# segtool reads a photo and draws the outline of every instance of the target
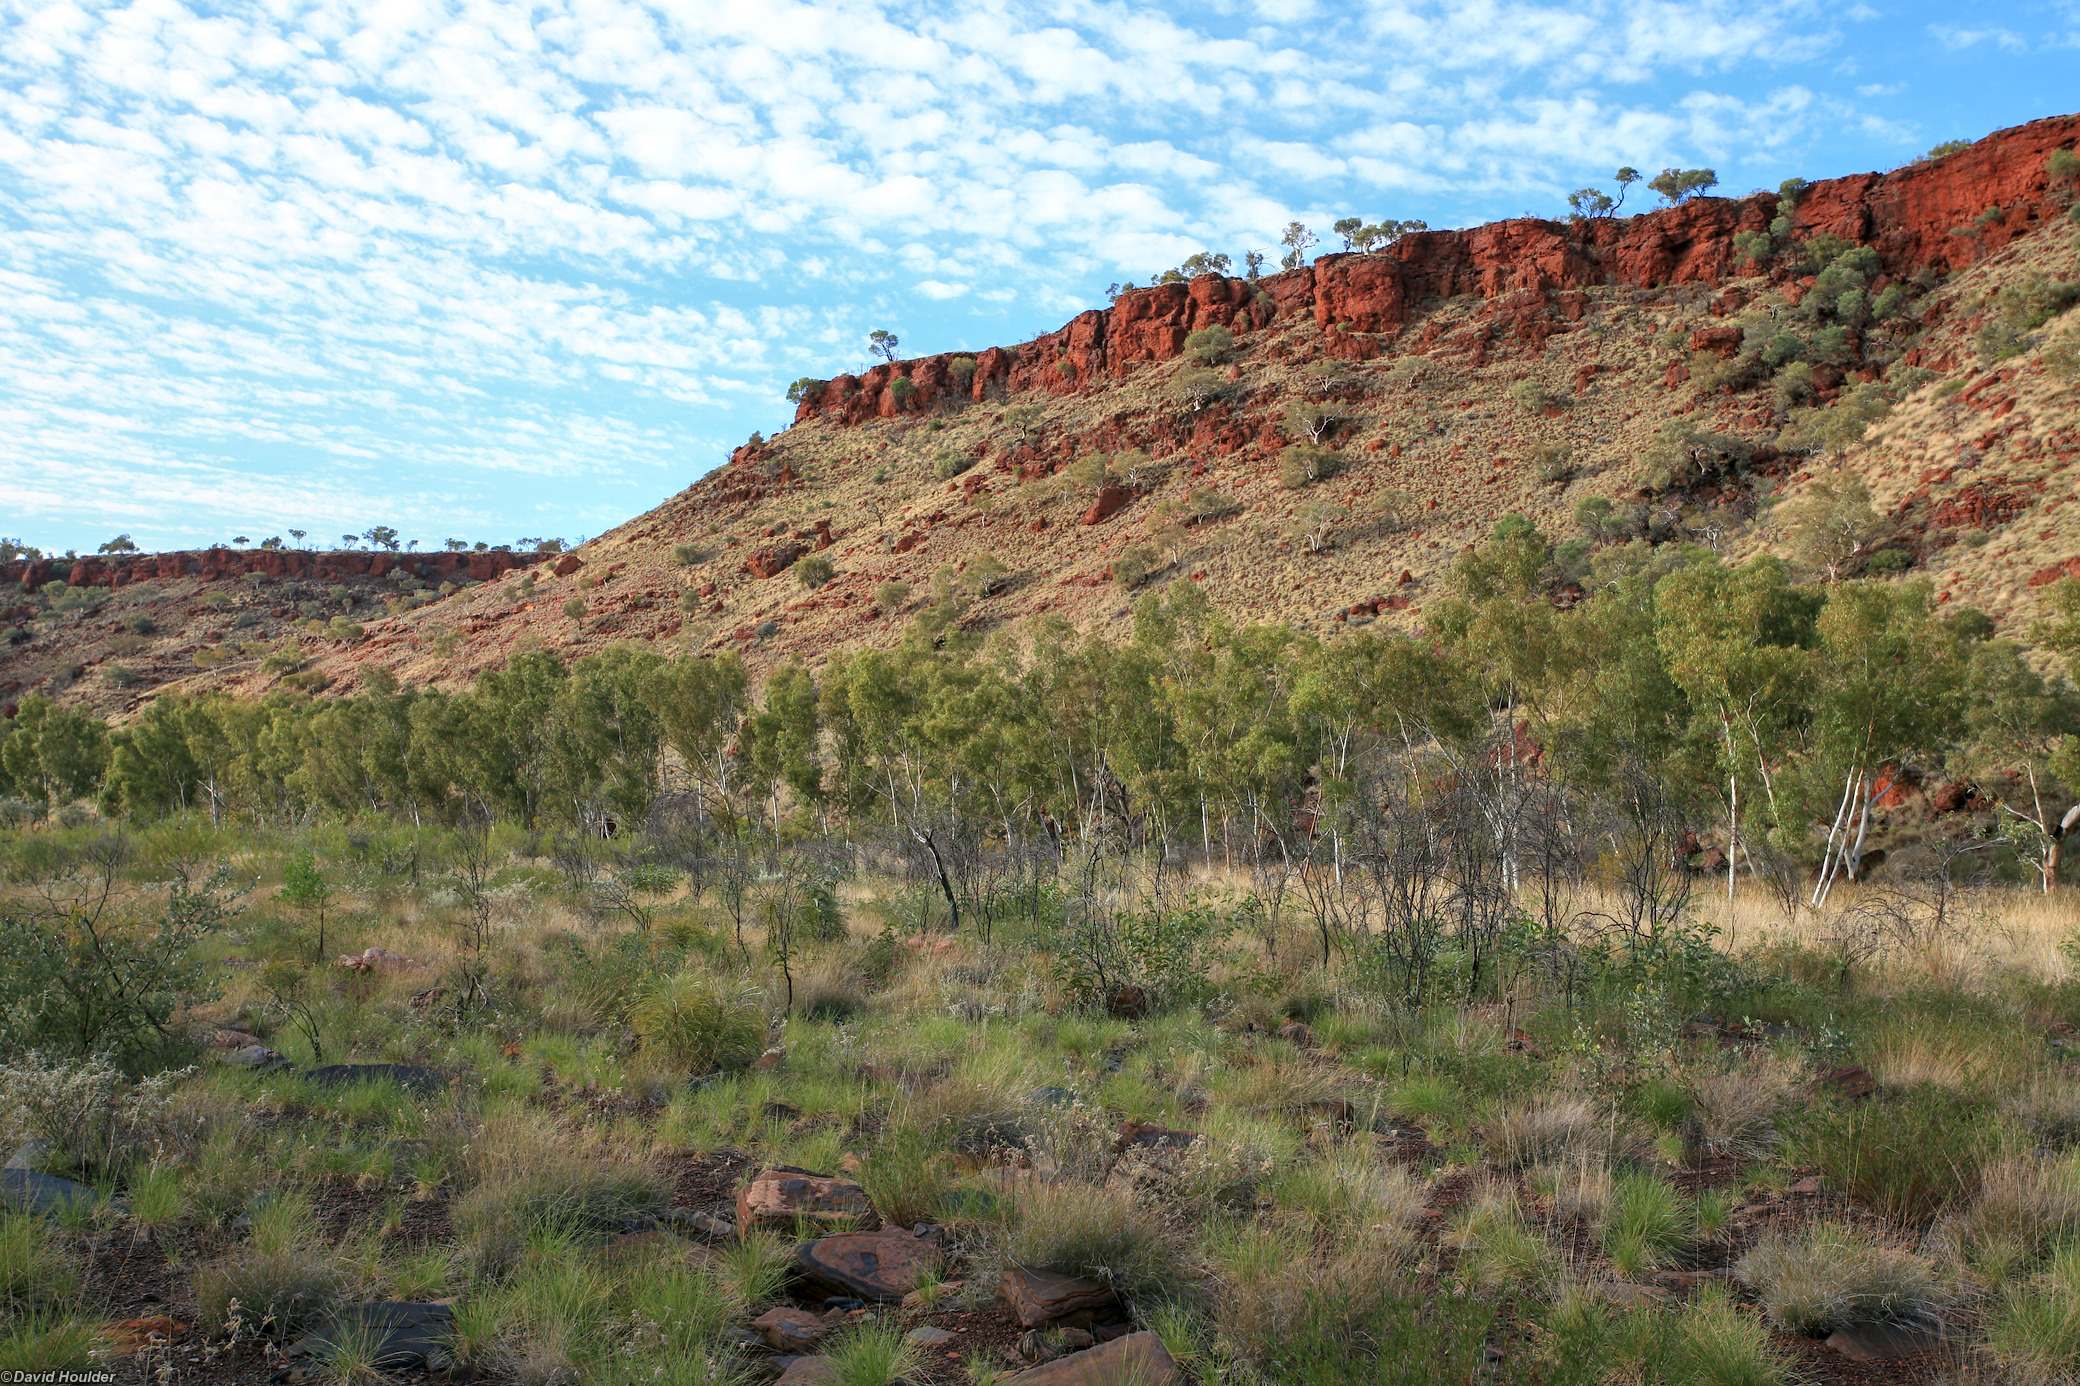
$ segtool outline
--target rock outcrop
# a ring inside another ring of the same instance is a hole
[[[1368,360],[1428,304],[1469,293],[1490,302],[1497,331],[1535,338],[1584,311],[1579,289],[1617,285],[1645,289],[1717,281],[1747,270],[1735,237],[1767,230],[1778,213],[1778,194],[1760,192],[1737,198],[1701,198],[1637,216],[1564,222],[1522,217],[1467,229],[1416,233],[1375,254],[1324,254],[1314,264],[1254,281],[1213,275],[1122,292],[1108,309],[1082,312],[1062,328],[1024,344],[883,364],[860,376],[840,375],[799,401],[796,423],[828,415],[848,424],[922,411],[953,394],[972,397],[1035,390],[1058,394],[1179,355],[1190,332],[1216,325],[1244,334],[1306,311],[1337,338],[1337,355]],[[1876,250],[1887,269],[1956,271],[2063,213],[2067,191],[2050,186],[2047,155],[2080,142],[2080,116],[2062,116],[2000,131],[1943,159],[1817,182],[1802,192],[1790,221],[1793,237],[1828,234]]]

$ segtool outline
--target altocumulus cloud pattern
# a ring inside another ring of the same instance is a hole
[[[1996,61],[2070,75],[2072,8],[2032,10],[2024,28],[1973,29],[1927,14],[1775,4],[958,4],[896,17],[877,5],[537,3],[15,3],[0,19],[0,530],[64,548],[129,530],[154,547],[305,528],[322,537],[384,521],[425,539],[596,531],[678,489],[755,428],[779,424],[788,379],[858,367],[869,327],[892,326],[921,351],[1019,339],[1099,300],[1107,279],[1141,278],[1197,250],[1270,247],[1287,219],[1419,215],[1438,225],[1558,208],[1565,191],[1620,164],[1713,163],[1735,190],[1791,172],[1899,162],[1925,140],[1931,98],[1873,78],[1866,54],[1908,41],[1959,66]],[[2049,111],[1960,108],[1966,135]]]

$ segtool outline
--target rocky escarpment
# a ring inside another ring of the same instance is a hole
[[[73,587],[122,587],[141,582],[196,578],[208,581],[234,580],[252,572],[287,579],[332,580],[384,576],[397,569],[428,582],[484,581],[540,561],[540,555],[504,551],[417,553],[235,549],[221,547],[201,550],[65,559],[19,560],[0,564],[0,583],[16,584],[30,593],[55,580]]]
[[[825,417],[848,424],[926,412],[952,397],[984,398],[1033,391],[1064,395],[1180,355],[1189,332],[1216,324],[1242,334],[1273,328],[1308,313],[1327,334],[1327,355],[1369,360],[1432,304],[1469,293],[1486,301],[1485,324],[1470,347],[1477,357],[1499,336],[1538,342],[1585,309],[1577,290],[1610,286],[1649,289],[1717,281],[1755,272],[1736,239],[1768,232],[1780,210],[1778,193],[1757,193],[1741,198],[1702,198],[1634,217],[1560,222],[1521,217],[1466,230],[1414,233],[1379,253],[1326,255],[1310,266],[1252,281],[1215,275],[1121,293],[1109,309],[1086,311],[1057,331],[1023,344],[884,364],[860,376],[840,375],[799,401],[797,423]],[[2051,186],[2046,156],[2080,142],[2080,116],[2062,116],[2004,130],[1940,160],[1811,183],[1790,211],[1789,239],[1829,236],[1874,249],[1892,274],[1959,271],[2064,213],[2072,190]],[[1796,267],[1781,261],[1770,273],[1776,281],[1796,277]]]

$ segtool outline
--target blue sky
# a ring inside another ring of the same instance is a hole
[[[786,382],[861,367],[870,329],[894,329],[915,353],[1022,340],[1199,249],[1270,248],[1288,219],[1421,218],[1438,227],[1564,210],[1565,192],[1627,165],[1716,167],[1725,192],[1900,164],[1935,143],[2080,108],[2080,0],[2000,5],[1745,3],[1083,3],[633,5],[614,0],[197,3],[0,0],[0,535],[82,552],[122,530],[155,549],[306,529],[315,540],[386,523],[423,542],[594,534],[670,495],[788,416]]]

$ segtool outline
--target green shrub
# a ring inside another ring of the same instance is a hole
[[[234,1319],[246,1329],[282,1341],[299,1336],[322,1321],[340,1302],[349,1280],[339,1262],[325,1252],[299,1245],[267,1251],[252,1245],[196,1272],[194,1291],[205,1332],[230,1334]]]
[[[1603,1249],[1621,1275],[1629,1279],[1671,1264],[1689,1240],[1694,1221],[1689,1202],[1669,1184],[1647,1172],[1622,1175],[1613,1184],[1603,1236]]]
[[[629,1009],[629,1023],[645,1049],[656,1051],[682,1071],[700,1074],[725,1066],[750,1063],[766,1044],[767,1027],[762,1008],[750,997],[725,995],[711,979],[693,972],[680,972],[653,983]]]
[[[1283,448],[1279,455],[1279,482],[1284,489],[1297,490],[1321,482],[1334,475],[1339,468],[1340,456],[1331,449],[1309,444],[1292,444]]]
[[[1908,1226],[1924,1226],[1951,1205],[1969,1198],[1980,1186],[1982,1169],[2000,1148],[2001,1130],[1998,1118],[1980,1102],[1924,1088],[1900,1102],[1825,1103],[1806,1115],[1796,1134],[1797,1158],[1818,1167],[1823,1178],[1891,1219]]]
[[[1224,363],[1233,353],[1235,348],[1235,338],[1228,328],[1217,324],[1193,331],[1185,338],[1184,351],[1200,366],[1212,366]]]
[[[933,471],[936,478],[942,481],[949,480],[963,473],[973,466],[976,459],[958,450],[951,448],[940,448],[934,453]]]
[[[811,554],[797,561],[793,566],[796,578],[802,587],[809,590],[815,590],[826,584],[836,576],[835,566],[829,559],[820,554]]]

